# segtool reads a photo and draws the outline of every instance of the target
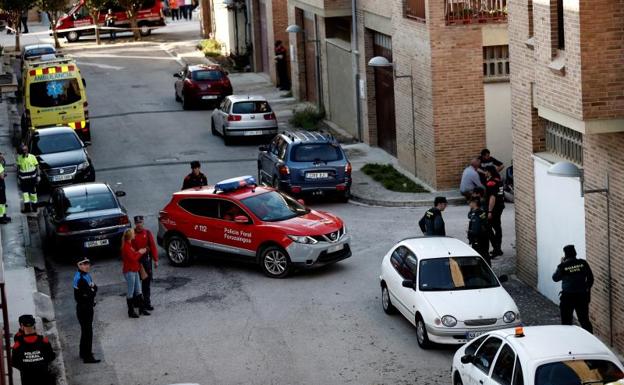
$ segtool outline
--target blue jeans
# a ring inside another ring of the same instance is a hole
[[[123,274],[127,282],[127,299],[131,299],[137,296],[142,294],[141,282],[139,272],[128,272]]]

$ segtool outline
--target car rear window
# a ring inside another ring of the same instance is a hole
[[[64,133],[51,135],[35,136],[32,141],[31,148],[32,154],[37,155],[55,153],[70,151],[79,149],[82,147],[80,141],[72,131],[68,133]]]
[[[31,83],[30,88],[30,102],[32,106],[45,108],[48,107],[63,106],[75,103],[81,100],[80,88],[79,86],[78,79],[74,78],[69,79],[62,79],[40,82]]]
[[[606,384],[613,383],[624,378],[624,374],[614,363],[604,360],[570,360],[545,364],[538,367],[535,376],[535,385],[565,384],[563,385]]]
[[[70,214],[100,210],[113,209],[118,207],[114,197],[111,193],[107,192],[101,193],[93,193],[76,196],[66,196],[64,204],[65,214]]]
[[[291,160],[297,162],[330,162],[342,160],[343,158],[342,150],[338,145],[329,143],[317,143],[315,144],[298,144],[293,147]]]
[[[267,101],[245,101],[243,102],[236,102],[233,106],[232,113],[237,114],[251,114],[270,113],[271,109]]]
[[[220,71],[212,70],[202,70],[200,71],[196,71],[192,72],[192,76],[193,80],[202,81],[217,81],[222,79],[224,74]]]
[[[24,57],[26,58],[30,58],[36,56],[40,56],[48,54],[54,54],[55,50],[51,47],[42,47],[38,48],[28,49],[25,53]]]

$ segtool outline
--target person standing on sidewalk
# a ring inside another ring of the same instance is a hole
[[[76,303],[76,310],[77,318],[80,324],[81,332],[79,354],[84,363],[97,363],[101,361],[95,358],[92,351],[93,330],[94,308],[96,304],[95,298],[97,293],[97,287],[90,273],[90,260],[85,257],[77,259],[77,270],[74,275],[73,281],[74,295]]]
[[[280,90],[287,91],[291,89],[290,81],[288,74],[287,51],[280,39],[275,42],[275,54],[276,70],[278,77],[278,86]]]
[[[424,234],[430,236],[446,236],[445,229],[445,225],[442,214],[448,204],[446,197],[436,197],[434,200],[434,207],[426,211],[418,224],[423,233]]]
[[[6,185],[5,180],[6,176],[5,167],[5,161],[4,157],[2,153],[0,153],[0,224],[5,224],[10,223],[11,219],[6,213]]]
[[[108,9],[108,11],[105,18],[105,26],[110,28],[114,28],[115,26],[116,17],[112,11],[112,9]],[[110,29],[109,32],[111,41],[115,41],[116,39],[116,30],[114,29]]]
[[[179,4],[178,0],[169,0],[169,3],[171,15],[171,19],[172,21],[176,20],[180,20],[179,8]]]
[[[20,187],[22,191],[24,206],[23,211],[24,213],[35,212],[37,211],[37,185],[39,181],[39,167],[38,162],[35,156],[29,153],[28,146],[24,144],[20,148],[16,160],[18,171],[18,178],[20,182]]]
[[[141,267],[140,260],[147,251],[145,248],[135,249],[132,243],[135,237],[134,229],[129,229],[124,232],[121,251],[121,255],[123,264],[123,274],[127,283],[127,298],[128,316],[131,318],[139,318],[139,316],[135,311],[135,307],[139,307],[139,313],[143,315],[151,315],[145,308],[142,293],[142,289],[140,275],[139,271]]]
[[[158,268],[158,250],[152,232],[144,227],[144,216],[134,216],[135,228],[135,237],[132,241],[132,244],[135,250],[145,249],[147,250],[140,261],[147,275],[141,281],[145,310],[152,311],[154,309],[151,303],[151,282],[153,279],[153,268]]]
[[[49,363],[55,359],[56,355],[47,337],[37,334],[35,326],[35,320],[32,315],[27,314],[19,317],[19,322],[22,333],[20,336],[16,336],[14,344],[12,348],[12,366],[20,371],[22,385],[55,385],[56,381],[49,369]]]
[[[575,311],[582,328],[593,334],[593,327],[589,318],[589,305],[591,297],[591,291],[594,281],[592,270],[586,260],[576,258],[577,254],[574,245],[568,245],[563,248],[564,256],[561,261],[552,277],[554,282],[562,281],[562,290],[560,294],[560,307],[561,321],[562,325],[573,325],[573,314]]]
[[[23,10],[20,16],[20,19],[22,27],[22,33],[26,34],[29,33],[28,24],[28,10]]]
[[[490,253],[492,258],[503,255],[502,246],[502,232],[501,219],[502,213],[505,207],[504,202],[504,191],[502,182],[495,166],[489,166],[485,168],[486,176],[486,197],[488,216],[488,220],[491,231],[490,241],[492,245],[493,251]]]
[[[489,253],[489,225],[487,219],[487,214],[481,207],[481,199],[478,197],[471,197],[469,201],[470,209],[468,216],[469,221],[468,230],[468,238],[470,246],[482,256],[487,263],[491,266],[491,259]]]

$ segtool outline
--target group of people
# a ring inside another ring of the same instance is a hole
[[[186,20],[192,20],[192,13],[194,9],[198,6],[198,2],[195,0],[166,0],[165,3],[166,8],[169,10],[172,21],[176,20],[180,20],[183,18]]]

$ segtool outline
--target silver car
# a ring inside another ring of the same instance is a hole
[[[235,137],[246,137],[261,136],[272,137],[277,134],[278,130],[277,119],[266,98],[259,96],[248,96],[232,95],[225,98],[221,104],[213,112],[211,118],[211,130],[213,135],[222,135],[225,145],[230,145]]]

